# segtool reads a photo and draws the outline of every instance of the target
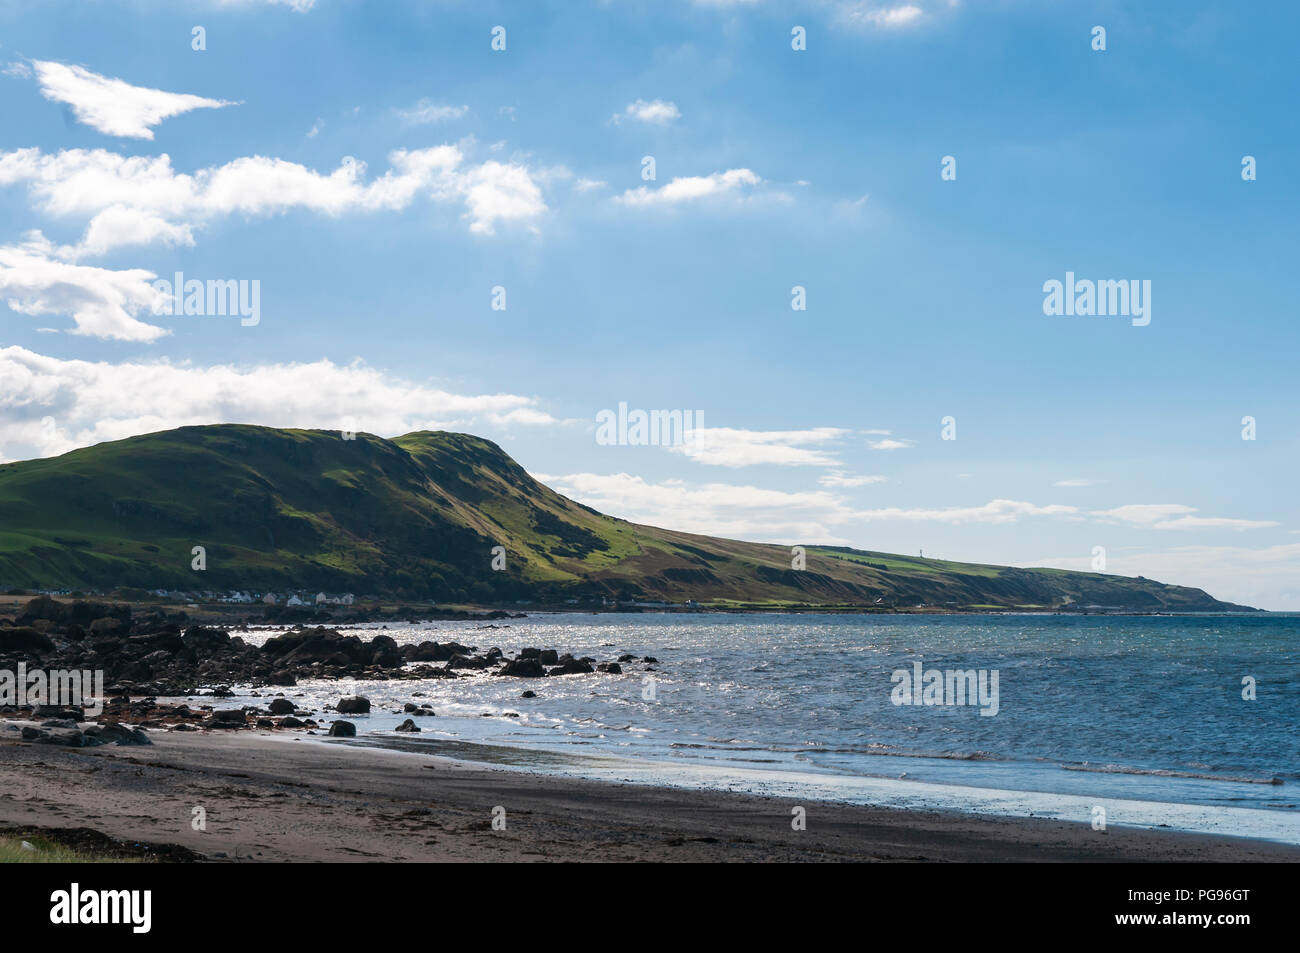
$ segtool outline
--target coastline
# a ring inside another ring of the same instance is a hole
[[[1300,847],[1246,838],[1117,827],[1101,832],[1074,821],[882,807],[569,777],[467,764],[447,758],[350,745],[304,743],[252,733],[151,733],[151,747],[58,748],[0,737],[0,825],[94,829],[115,838],[182,845],[217,861],[725,861],[1295,862],[1300,859]],[[791,807],[806,807],[807,830],[791,830]],[[493,830],[493,808],[504,808],[505,830]],[[194,829],[195,808],[203,810],[207,830]]]

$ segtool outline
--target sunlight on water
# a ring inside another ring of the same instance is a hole
[[[447,755],[447,743],[463,744],[456,758],[519,761],[508,749],[546,753],[548,768],[584,772],[579,756],[628,758],[706,774],[755,770],[816,778],[842,792],[838,779],[892,779],[993,789],[1296,812],[1300,737],[1300,617],[854,616],[685,614],[605,615],[540,615],[496,628],[453,622],[351,629],[365,639],[383,631],[401,643],[452,640],[512,652],[531,645],[611,660],[626,653],[657,658],[658,664],[626,663],[625,674],[521,679],[477,674],[454,680],[303,683],[284,692],[302,707],[317,711],[354,690],[372,699],[372,714],[350,717],[363,741],[400,738],[405,747]],[[923,668],[995,670],[999,673],[999,713],[983,718],[974,706],[898,706],[891,703],[892,671]],[[394,735],[409,701],[430,703],[437,717],[417,717],[420,734]],[[277,690],[235,687],[239,695],[220,704],[262,703]],[[1257,679],[1259,700],[1242,700],[1242,677]],[[264,629],[244,636],[257,644],[277,631]],[[653,699],[643,698],[647,675],[655,679]]]

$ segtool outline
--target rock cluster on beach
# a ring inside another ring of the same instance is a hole
[[[324,728],[283,696],[272,698],[265,707],[215,710],[210,706],[158,705],[156,697],[192,695],[209,686],[213,698],[230,697],[229,683],[289,688],[302,679],[454,679],[483,673],[502,677],[535,678],[603,673],[621,676],[627,663],[655,664],[656,659],[625,654],[610,662],[539,647],[524,648],[512,656],[495,647],[485,651],[454,641],[400,645],[385,633],[367,639],[322,627],[293,629],[255,646],[221,628],[188,624],[184,614],[156,609],[135,615],[129,607],[81,601],[66,603],[43,597],[30,600],[14,620],[0,619],[0,669],[25,662],[29,669],[103,670],[108,697],[99,725],[83,730],[84,711],[51,710],[29,740],[77,746],[107,743],[149,743],[143,734],[116,722],[177,730],[263,728]],[[341,715],[369,714],[371,702],[363,696],[342,697],[334,708]],[[418,717],[436,714],[425,704],[408,703],[404,712]],[[328,727],[329,734],[346,736],[351,723],[337,720]],[[39,720],[40,712],[10,708],[7,714]],[[420,730],[410,717],[397,730],[411,732]]]
[[[485,651],[454,641],[400,645],[391,637],[380,633],[369,640],[323,627],[293,629],[255,646],[221,628],[186,624],[183,614],[156,609],[135,616],[128,607],[87,602],[64,603],[42,596],[29,602],[14,621],[0,620],[0,660],[10,658],[51,668],[104,670],[108,684],[129,687],[132,694],[177,695],[192,693],[198,686],[227,682],[290,687],[302,678],[405,679],[452,678],[483,670],[495,675],[530,678],[594,673],[621,674],[631,655],[604,662],[544,648],[523,648],[513,659],[495,647]]]

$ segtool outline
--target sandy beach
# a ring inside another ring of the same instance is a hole
[[[737,794],[614,784],[463,765],[450,760],[355,746],[286,740],[255,734],[153,732],[150,747],[64,748],[0,738],[0,825],[12,828],[91,828],[115,838],[185,846],[214,861],[304,862],[389,861],[775,861],[1263,862],[1300,860],[1300,848],[1244,839],[1112,828],[1102,834],[1085,825],[1033,818],[997,818],[807,802],[807,830],[791,830],[791,801]],[[505,830],[493,830],[493,808],[505,808]],[[206,830],[194,829],[195,807],[206,813]]]

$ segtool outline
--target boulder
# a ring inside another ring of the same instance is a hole
[[[518,658],[510,661],[503,668],[498,671],[499,675],[530,678],[537,677],[542,677],[546,675],[546,670],[535,656],[529,658]]]
[[[328,735],[334,737],[355,737],[356,733],[356,726],[350,722],[338,720],[331,723]]]
[[[589,662],[584,659],[576,659],[567,655],[560,659],[560,664],[556,667],[549,669],[546,673],[551,676],[557,676],[593,673],[594,670]]]
[[[421,730],[412,719],[408,718],[401,723],[395,730],[401,732],[420,732]]]
[[[42,653],[54,649],[54,643],[49,637],[28,626],[0,627],[0,653]]]
[[[272,715],[287,715],[292,714],[295,710],[295,706],[292,702],[285,698],[277,697],[269,703],[268,709]]]
[[[139,729],[113,722],[103,722],[86,728],[84,733],[89,744],[112,744],[132,746],[143,746],[152,745],[151,741],[145,733]]]
[[[447,661],[447,668],[452,669],[474,669],[479,670],[490,667],[494,662],[485,656],[470,656],[462,654],[457,654]]]
[[[79,729],[39,729],[28,726],[22,729],[22,739],[30,741],[34,741],[38,743],[72,747],[82,747],[85,743],[85,737]]]
[[[210,728],[236,728],[243,727],[246,723],[246,716],[242,709],[215,710],[204,724]]]
[[[362,696],[342,697],[336,706],[337,711],[341,714],[368,714],[371,709],[371,704],[368,698]]]

